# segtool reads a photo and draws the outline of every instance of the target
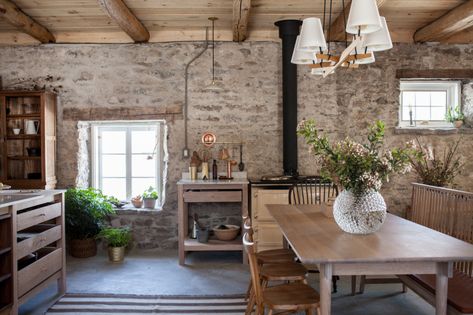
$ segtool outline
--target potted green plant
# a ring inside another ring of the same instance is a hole
[[[70,254],[75,257],[83,258],[95,256],[97,252],[96,237],[100,232],[102,228],[107,215],[115,213],[113,208],[107,197],[98,190],[91,188],[86,189],[72,188],[66,191],[65,196],[65,218],[66,234],[69,240],[69,246]]]
[[[116,228],[112,227],[108,227],[103,229],[98,236],[106,241],[108,246],[108,254],[110,262],[122,262],[124,259],[125,249],[129,244],[131,240],[131,233],[129,227],[122,227]]]
[[[413,150],[410,156],[410,161],[414,171],[417,173],[419,181],[424,184],[441,187],[447,187],[452,185],[456,176],[461,173],[464,164],[461,158],[458,154],[458,148],[463,138],[459,138],[456,142],[452,143],[445,149],[440,152],[440,153],[431,145],[422,144],[419,138],[411,142]]]
[[[461,111],[460,105],[459,107],[458,105],[453,109],[450,107],[447,109],[446,118],[447,121],[453,123],[456,128],[460,128],[463,124],[464,120],[464,115]]]
[[[148,189],[143,192],[142,196],[143,200],[144,208],[153,209],[154,209],[156,205],[156,201],[158,198],[158,194],[156,190],[151,186]]]

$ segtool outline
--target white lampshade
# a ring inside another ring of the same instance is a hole
[[[325,39],[321,22],[319,18],[307,18],[303,20],[300,35],[300,44],[299,46],[301,50],[310,51],[314,52],[321,49],[319,48],[325,49],[327,46]]]
[[[297,36],[291,60],[291,63],[296,64],[311,64],[316,62],[316,57],[314,52],[301,50],[299,47],[300,43],[300,36],[301,35]]]
[[[378,31],[382,27],[376,0],[352,0],[350,11],[347,22],[346,32],[352,34],[369,34]]]
[[[357,59],[355,60],[355,64],[367,64],[374,63],[375,61],[375,57],[373,52],[366,52],[369,53],[371,56],[369,58]]]
[[[363,46],[368,48],[368,50],[373,51],[382,51],[390,49],[393,47],[388,27],[386,21],[385,17],[381,17],[382,28],[376,32],[365,35]]]

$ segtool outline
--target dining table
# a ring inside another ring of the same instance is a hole
[[[436,315],[447,315],[447,301],[448,279],[452,277],[454,261],[473,261],[473,245],[392,214],[388,213],[385,222],[379,230],[371,234],[361,235],[346,233],[340,229],[334,219],[331,209],[323,205],[275,205],[267,205],[270,215],[275,219],[287,242],[294,251],[301,262],[308,265],[316,265],[320,272],[320,315],[331,315],[331,291],[332,276],[387,275],[436,274],[436,297],[435,303]]]

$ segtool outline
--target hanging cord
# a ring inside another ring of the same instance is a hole
[[[346,17],[345,6],[345,2],[346,1],[342,0],[342,10],[344,26],[344,30],[345,44],[345,48],[348,47],[348,35],[346,31]]]
[[[331,26],[332,14],[332,10],[333,0],[330,0],[329,18],[328,35],[328,52],[330,57],[330,52],[331,34]]]
[[[212,84],[216,83],[215,82],[215,44],[214,31],[215,19],[212,19]]]

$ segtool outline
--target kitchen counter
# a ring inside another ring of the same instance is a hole
[[[250,183],[247,179],[235,178],[236,179],[228,180],[198,180],[200,179],[194,180],[186,179],[182,179],[177,182],[178,185],[186,185],[190,184],[203,185],[228,185],[232,184],[237,185],[245,185]]]
[[[15,205],[44,198],[44,197],[53,196],[65,192],[65,190],[40,190],[32,192],[23,191],[17,190],[4,190],[0,192],[0,208],[3,208]]]
[[[240,251],[243,255],[243,262],[246,263],[247,259],[243,246],[241,237],[237,237],[234,241],[224,241],[211,238],[206,243],[201,243],[189,236],[189,208],[191,204],[200,203],[216,202],[227,203],[240,203],[241,207],[241,216],[244,217],[248,216],[248,189],[249,181],[245,178],[236,178],[232,180],[198,180],[182,179],[177,183],[178,193],[178,232],[179,254],[179,265],[185,265],[186,252],[199,251]]]
[[[64,190],[2,190],[0,194],[0,250],[0,304],[0,314],[18,315],[19,306],[44,289],[54,283],[58,284],[59,297],[64,294],[66,289],[65,248],[64,203]]]

